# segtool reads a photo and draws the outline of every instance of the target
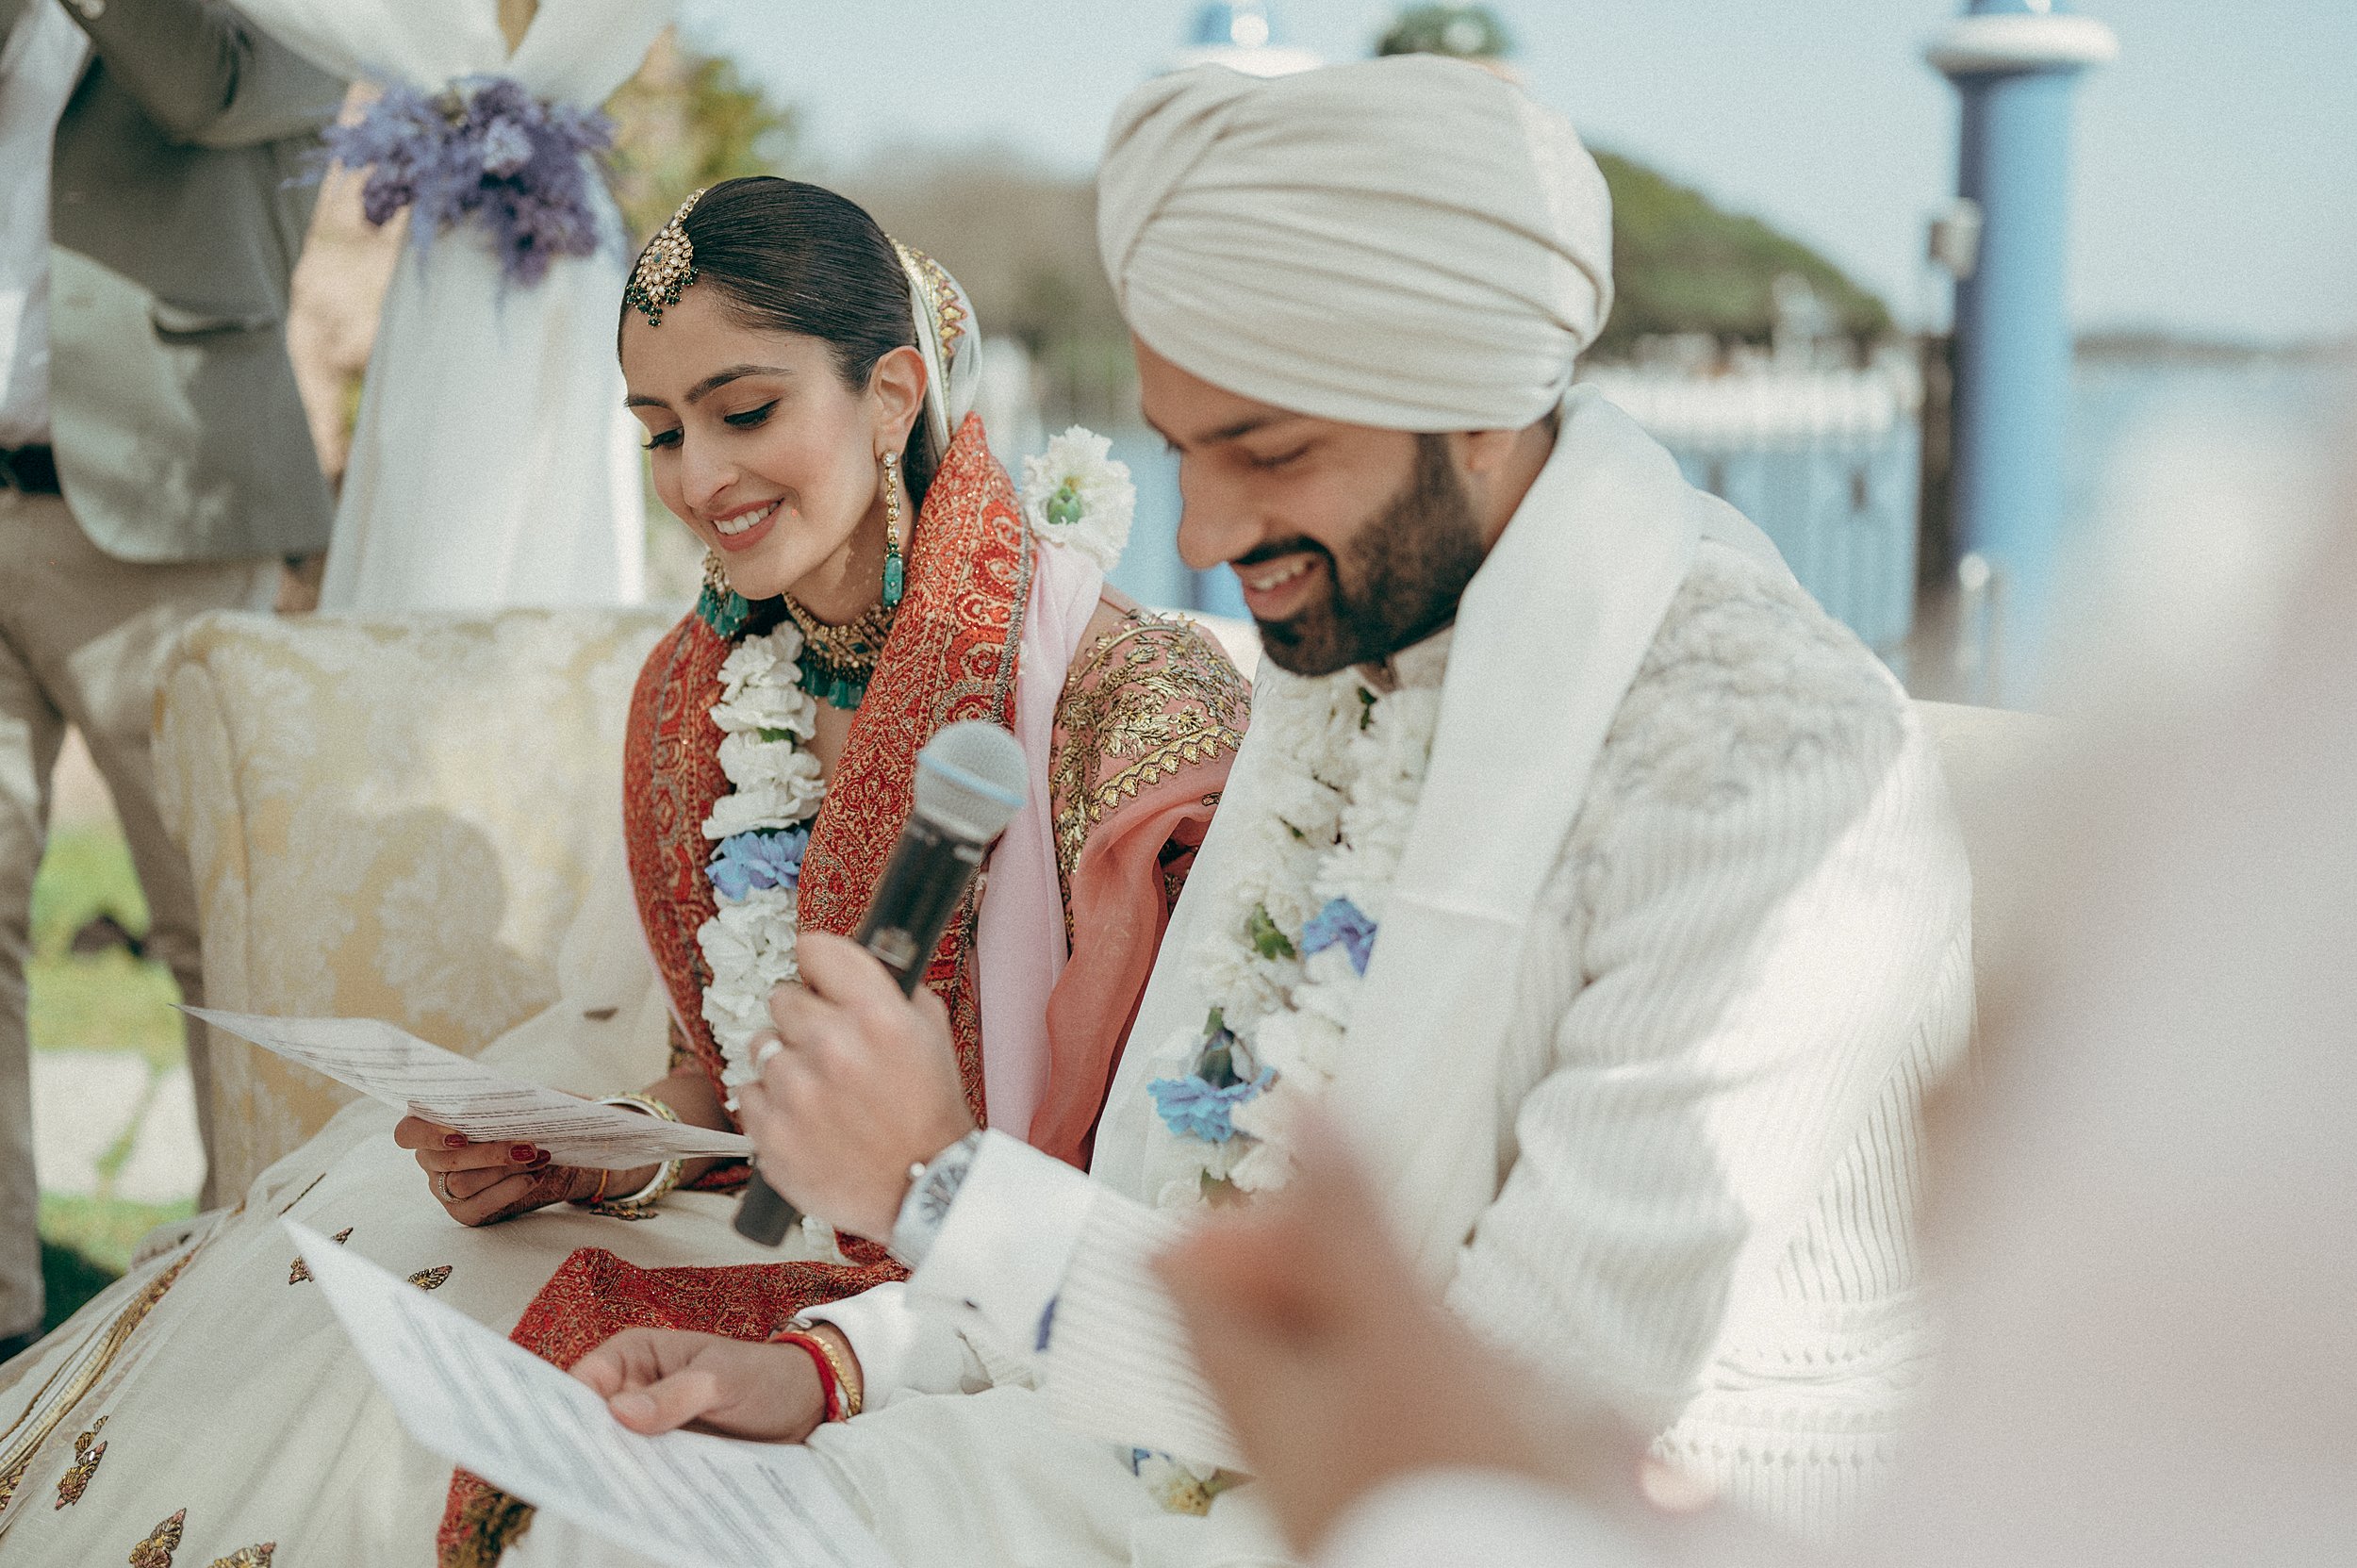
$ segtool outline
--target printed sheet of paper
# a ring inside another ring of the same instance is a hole
[[[893,1568],[892,1560],[806,1449],[681,1431],[647,1438],[618,1425],[599,1396],[567,1374],[367,1260],[293,1221],[282,1221],[404,1428],[424,1447],[511,1494],[644,1556],[681,1568]]]
[[[674,1157],[750,1157],[753,1148],[749,1138],[602,1105],[508,1077],[377,1019],[279,1018],[190,1007],[183,1011],[391,1106],[453,1128],[479,1141],[530,1143],[549,1151],[559,1164],[588,1168],[626,1169]]]

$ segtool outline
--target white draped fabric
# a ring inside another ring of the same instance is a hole
[[[612,244],[592,256],[558,256],[536,286],[509,284],[485,234],[470,225],[436,236],[427,251],[406,250],[386,298],[326,567],[322,608],[371,611],[633,602],[643,596],[645,509],[634,422],[625,414],[613,338],[629,258],[620,218],[600,182],[592,184]],[[431,93],[466,75],[509,75],[541,99],[595,107],[634,73],[676,9],[675,0],[545,0],[512,58],[498,24],[496,0],[238,0],[255,23],[322,67],[357,79],[403,83]]]

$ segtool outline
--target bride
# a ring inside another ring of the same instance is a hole
[[[559,959],[560,999],[482,1053],[499,1068],[655,1114],[725,1130],[774,985],[793,978],[799,931],[853,932],[913,798],[915,754],[945,724],[981,717],[1012,728],[1024,748],[1031,793],[924,977],[950,1016],[969,1108],[1054,1155],[1083,1164],[1120,1046],[1244,725],[1246,690],[1230,663],[1191,625],[1148,615],[1103,584],[1127,525],[1127,484],[1084,432],[1053,442],[1018,494],[969,409],[980,340],[968,301],[939,264],[889,239],[859,206],[812,185],[734,179],[690,198],[641,256],[623,303],[618,349],[660,497],[710,551],[702,597],[645,661],[626,730],[623,850],[576,919]],[[290,1214],[563,1364],[625,1326],[686,1328],[760,1339],[784,1329],[809,1339],[813,1420],[857,1401],[857,1361],[902,1343],[897,1266],[868,1245],[803,1230],[776,1252],[741,1241],[729,1225],[745,1165],[698,1161],[612,1174],[561,1167],[526,1146],[489,1145],[360,1102],[0,1374],[0,1561],[214,1565],[420,1563],[438,1529],[443,1562],[494,1562],[529,1510],[437,1463],[403,1436],[276,1223]],[[953,1358],[930,1375],[980,1385],[989,1370]]]

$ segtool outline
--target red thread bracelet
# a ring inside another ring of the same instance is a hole
[[[778,1331],[770,1337],[769,1344],[790,1344],[804,1351],[812,1361],[821,1386],[826,1422],[838,1422],[846,1419],[844,1395],[825,1349],[808,1333],[789,1329]]]

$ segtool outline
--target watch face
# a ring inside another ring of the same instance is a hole
[[[912,1186],[896,1219],[890,1249],[912,1267],[920,1261],[944,1224],[979,1149],[980,1131],[970,1133],[913,1174]]]

